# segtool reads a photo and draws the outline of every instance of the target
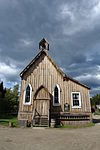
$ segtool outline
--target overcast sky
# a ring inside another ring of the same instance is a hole
[[[20,83],[20,79],[19,74],[22,70],[34,57],[39,51],[38,44],[40,40],[44,37],[48,40],[50,45],[50,49],[49,53],[53,59],[58,65],[65,73],[87,85],[91,88],[91,95],[93,95],[100,92],[100,0],[88,0],[90,1],[84,0],[0,0],[0,80],[3,81],[6,87],[12,87],[15,83]]]

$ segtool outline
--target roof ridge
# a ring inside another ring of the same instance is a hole
[[[56,68],[62,75],[65,79],[69,79],[87,88],[90,89],[88,86],[80,82],[75,79],[74,79],[63,72],[60,68],[53,60],[50,56],[47,51],[43,50],[39,52],[31,61],[23,70],[20,74],[21,78],[24,72],[26,72],[29,67],[34,63],[36,59],[38,59],[39,56],[43,53],[47,54],[46,55],[52,63]]]
[[[22,76],[24,72],[28,69],[31,64],[33,64],[34,60],[43,52],[41,50],[30,62],[25,68],[21,71],[20,76]],[[44,51],[44,50],[43,49],[43,51]]]

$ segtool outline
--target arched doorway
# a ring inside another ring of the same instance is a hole
[[[34,111],[35,109],[33,121],[34,124],[32,125],[39,126],[49,126],[49,119],[50,113],[49,115],[50,111],[49,112],[50,108],[50,94],[46,88],[42,86],[36,91],[34,98]]]

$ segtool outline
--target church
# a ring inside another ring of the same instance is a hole
[[[82,83],[68,76],[62,71],[48,54],[49,50],[49,45],[48,41],[44,38],[40,41],[39,46],[39,52],[36,56],[25,68],[20,74],[21,80],[21,88],[19,104],[18,120],[18,124],[21,125],[26,125],[27,122],[31,122],[32,127],[33,126],[46,126],[50,127],[58,125],[68,125],[66,124],[74,125],[82,125],[91,122],[91,112],[90,97],[89,92],[90,88]]]

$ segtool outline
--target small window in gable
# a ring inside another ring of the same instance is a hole
[[[44,49],[46,49],[46,46],[44,42],[42,45],[43,50]]]
[[[71,94],[72,104],[72,108],[81,108],[81,99],[80,92],[72,92]]]
[[[31,98],[32,92],[32,88],[30,84],[28,84],[24,92],[24,104],[26,105],[30,105],[31,103]]]
[[[59,85],[56,85],[53,92],[53,105],[56,106],[60,105],[60,89]]]

